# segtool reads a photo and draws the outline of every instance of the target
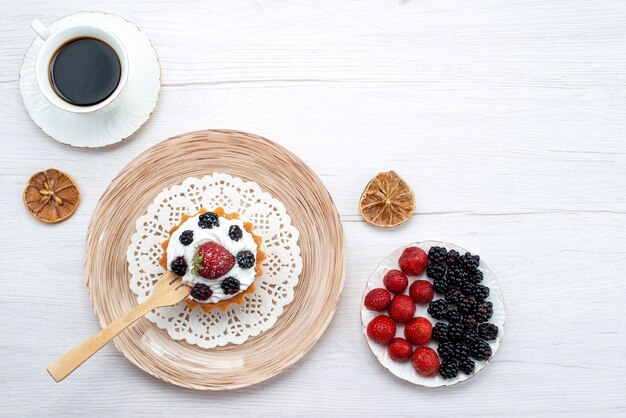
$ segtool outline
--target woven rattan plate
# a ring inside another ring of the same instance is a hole
[[[170,383],[194,389],[217,390],[238,388],[254,384],[274,376],[300,359],[319,339],[334,314],[343,286],[345,271],[344,236],[336,209],[328,192],[315,174],[298,158],[280,146],[259,136],[236,131],[209,130],[189,133],[171,138],[152,147],[137,157],[117,175],[100,200],[93,214],[87,238],[86,270],[87,286],[92,305],[103,327],[136,305],[136,297],[129,288],[130,276],[126,259],[126,251],[135,229],[135,220],[142,215],[158,193],[164,188],[180,183],[189,176],[200,177],[218,171],[253,181],[283,203],[300,233],[299,244],[304,267],[295,292],[295,297],[272,328],[240,345],[228,345],[207,350],[172,339],[162,330],[148,320],[142,319],[115,339],[114,344],[130,361],[148,373]]]

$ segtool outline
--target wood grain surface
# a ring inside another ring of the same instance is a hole
[[[492,415],[542,416],[546,415],[623,416],[626,412],[626,165],[626,3],[621,0],[498,0],[232,1],[0,0],[0,158],[2,219],[0,317],[0,416],[143,416],[200,415],[271,416]],[[55,384],[45,370],[52,360],[100,329],[85,290],[84,255],[88,223],[98,200],[115,175],[140,152],[170,136],[207,127],[238,129],[271,138],[303,159],[326,184],[340,212],[347,245],[347,277],[337,314],[318,344],[298,363],[273,379],[244,389],[220,393],[200,393],[163,383],[130,364],[113,346],[106,347],[61,384]],[[359,325],[359,302],[366,280],[381,259],[397,246],[426,239],[450,241],[483,255],[500,281],[507,308],[507,333],[491,367],[466,384],[434,391],[416,387],[389,374],[371,357]],[[151,39],[160,56],[164,83],[157,109],[145,126],[129,140],[106,149],[86,150],[64,146],[43,135],[23,108],[17,82],[22,56],[34,36],[27,23],[36,16],[47,22],[83,9],[118,13],[136,23]],[[363,222],[357,210],[361,190],[377,172],[392,169],[412,186],[418,206],[412,219],[396,229],[381,230]],[[30,174],[54,166],[72,175],[81,190],[81,203],[73,217],[58,225],[43,225],[29,215],[20,198]]]

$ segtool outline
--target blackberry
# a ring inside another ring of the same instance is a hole
[[[474,316],[464,316],[463,320],[462,322],[466,331],[475,330],[476,330],[477,326],[478,326],[478,322]]]
[[[222,281],[221,286],[221,287],[226,295],[233,295],[239,292],[240,288],[240,281],[232,277],[227,277]]]
[[[211,229],[214,227],[219,227],[219,222],[218,215],[212,212],[207,212],[200,215],[199,218],[198,222],[198,226],[203,229]]]
[[[447,319],[450,323],[451,324],[461,324],[461,323],[463,319],[462,315],[456,310],[451,308],[449,308],[446,314],[445,319]]]
[[[469,375],[473,373],[475,368],[475,362],[468,358],[462,360],[458,362],[459,366],[459,370],[463,373],[467,375]]]
[[[182,244],[186,246],[190,245],[193,241],[193,237],[194,235],[192,230],[187,230],[183,232],[182,232],[179,238],[179,240]]]
[[[245,251],[240,251],[237,255],[237,262],[241,268],[246,269],[252,268],[255,264],[255,256],[250,251],[244,250]]]
[[[461,341],[460,342],[456,342],[454,345],[454,349],[455,357],[457,360],[461,360],[467,358],[468,358],[470,350],[467,344]]]
[[[457,303],[458,310],[461,314],[465,315],[469,315],[474,313],[476,310],[476,302],[472,299],[465,296],[464,296],[459,299],[458,305]]]
[[[465,253],[459,260],[459,264],[468,272],[472,273],[478,270],[478,266],[480,265],[480,256],[476,255],[472,255],[471,253]]]
[[[483,281],[484,275],[481,270],[476,270],[475,272],[471,273],[469,277],[471,281],[475,284],[478,284]]]
[[[186,274],[188,266],[183,256],[179,256],[171,262],[170,266],[170,270],[176,274],[180,276],[184,276]]]
[[[448,325],[442,322],[437,322],[433,328],[432,331],[432,338],[440,342],[440,343],[444,342],[448,340]]]
[[[448,339],[455,342],[457,341],[461,341],[464,335],[464,332],[463,325],[459,323],[451,323],[448,327]]]
[[[479,339],[479,335],[476,331],[472,330],[465,331],[465,332],[463,340],[469,347],[471,347],[476,344]]]
[[[476,320],[480,323],[486,322],[492,317],[493,313],[493,304],[490,302],[482,302],[477,305],[475,315]]]
[[[466,296],[471,296],[474,294],[475,290],[475,284],[468,280],[463,281],[460,286],[460,291]]]
[[[445,319],[447,313],[449,308],[447,303],[444,299],[439,299],[434,301],[430,302],[429,306],[427,310],[428,314],[432,316],[435,319],[440,320]]]
[[[433,289],[437,292],[443,294],[447,291],[448,287],[448,282],[446,278],[438,278],[440,279],[435,279],[433,282]]]
[[[442,264],[434,263],[430,263],[427,268],[426,272],[428,277],[432,279],[436,279],[445,277],[446,270],[445,266]]]
[[[478,336],[484,340],[494,340],[497,338],[499,330],[497,326],[493,324],[489,323],[483,323],[478,326]]]
[[[193,287],[190,294],[193,298],[197,300],[204,301],[208,299],[212,296],[213,292],[208,285],[201,283],[196,283]]]
[[[489,297],[490,293],[490,289],[488,287],[479,284],[475,286],[474,293],[474,297],[477,302],[483,302]]]
[[[237,241],[242,238],[243,234],[241,229],[239,226],[235,225],[231,225],[228,232],[229,236],[233,241]]]
[[[469,276],[468,276],[467,272],[462,269],[459,265],[453,265],[448,268],[447,277],[449,283],[454,286],[460,286],[463,282],[467,280]]]
[[[457,377],[459,370],[458,363],[454,360],[443,360],[440,366],[439,373],[444,379],[451,379]]]
[[[449,341],[444,341],[446,342],[443,342],[438,345],[437,352],[440,358],[444,360],[454,360],[455,358],[455,345],[454,343]]]
[[[448,250],[444,247],[435,246],[431,247],[428,253],[428,257],[431,263],[441,263],[446,261],[447,251]]]
[[[462,295],[462,294],[459,289],[454,288],[450,288],[446,291],[445,295],[445,299],[448,303],[453,304],[457,304],[459,299]]]
[[[458,263],[458,262],[460,258],[460,253],[455,250],[449,250],[446,257],[446,262],[447,262],[449,266]]]
[[[487,342],[482,340],[478,340],[478,342],[471,347],[471,357],[472,357],[478,360],[484,361],[489,360],[492,354],[492,351],[490,346]]]

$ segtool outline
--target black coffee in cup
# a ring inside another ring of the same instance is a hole
[[[82,37],[67,42],[56,51],[51,60],[49,70],[51,84],[56,93],[64,100],[74,105],[81,106],[89,106],[97,104],[107,99],[116,89],[120,81],[121,73],[121,67],[120,60],[113,48],[103,41],[88,37]]]

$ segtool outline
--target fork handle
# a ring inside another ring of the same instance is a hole
[[[120,318],[114,321],[95,335],[86,340],[51,364],[47,369],[49,373],[56,382],[60,382],[109,342],[121,332],[156,307],[153,298],[149,299],[138,305],[133,308]]]

